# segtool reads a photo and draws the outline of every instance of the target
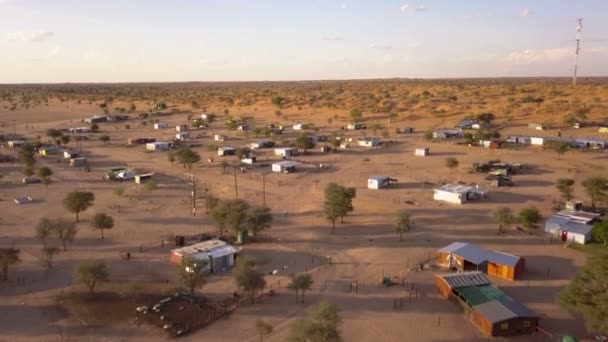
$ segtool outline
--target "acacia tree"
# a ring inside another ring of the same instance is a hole
[[[457,168],[459,164],[459,162],[456,158],[452,157],[448,157],[445,163],[446,167],[450,169],[450,174],[453,173],[453,169]]]
[[[48,270],[52,268],[52,261],[54,256],[60,251],[59,248],[55,247],[45,247],[41,249],[45,257],[45,264]]]
[[[205,269],[207,264],[207,260],[201,260],[189,258],[185,258],[182,262],[177,268],[177,272],[178,278],[184,287],[188,289],[191,294],[194,294],[195,290],[203,286],[207,281],[208,272]]]
[[[295,275],[295,274],[291,276],[291,281],[287,288],[295,290],[296,296],[296,303],[298,303],[298,294],[301,290],[300,303],[304,303],[304,295],[306,291],[310,289],[314,281],[313,282],[312,278],[310,274],[303,274]]]
[[[233,272],[237,286],[248,294],[251,303],[254,303],[255,299],[255,295],[258,291],[262,291],[266,283],[263,275],[256,270],[256,260],[247,256],[242,256],[237,259]]]
[[[556,187],[562,196],[563,200],[567,202],[572,200],[573,198],[573,187],[574,183],[575,183],[573,179],[572,179],[561,178],[556,181]]]
[[[272,333],[273,329],[272,325],[268,323],[261,319],[257,319],[255,323],[255,326],[256,330],[260,336],[260,342],[264,342],[264,336],[268,335]]]
[[[176,156],[174,152],[169,152],[167,155],[168,160],[171,164],[172,168],[174,164],[174,163],[176,160]]]
[[[511,226],[515,220],[515,218],[511,208],[507,207],[499,207],[494,211],[493,216],[494,220],[498,225],[498,235],[503,234],[505,230]]]
[[[91,222],[92,229],[93,228],[99,230],[101,234],[101,238],[103,241],[104,237],[104,230],[108,229],[112,229],[114,226],[114,222],[113,218],[105,213],[98,213],[96,214],[95,214]]]
[[[570,281],[569,285],[561,292],[558,298],[558,303],[565,308],[580,313],[583,317],[588,330],[604,334],[608,334],[608,303],[608,299],[606,295],[606,279],[608,279],[608,254],[603,254],[590,258],[580,274]]]
[[[305,152],[306,154],[307,150],[314,148],[315,144],[310,134],[306,133],[302,133],[297,137],[296,141],[296,145]]]
[[[95,288],[99,283],[108,281],[109,277],[109,271],[106,265],[103,261],[99,260],[87,260],[79,263],[75,271],[74,276],[75,280],[79,283],[85,284],[89,290],[90,295],[93,296]]]
[[[67,251],[67,245],[66,247],[67,242],[73,242],[77,233],[76,223],[72,221],[64,219],[57,219],[53,221],[53,229],[55,233],[60,240],[64,251]]]
[[[534,207],[529,207],[521,210],[519,214],[520,221],[521,221],[525,228],[533,228],[542,218],[542,217],[538,209]]]
[[[412,226],[411,218],[409,214],[402,212],[397,214],[396,218],[394,223],[396,232],[398,233],[400,237],[400,241],[403,241],[403,234],[408,232],[411,230]]]
[[[50,178],[53,174],[53,171],[48,167],[42,167],[38,169],[38,175],[41,179],[44,184],[48,186],[51,182]]]
[[[594,209],[599,202],[605,201],[608,196],[608,178],[601,176],[593,176],[588,178],[582,183],[591,201],[592,205]]]
[[[569,149],[570,148],[570,144],[566,142],[562,141],[557,141],[550,144],[550,148],[557,154],[559,160],[560,158],[561,160],[561,156],[566,153]]]
[[[20,254],[20,250],[12,248],[0,248],[0,269],[2,273],[2,280],[4,281],[8,280],[8,270],[9,266],[13,265],[20,261],[19,254]]]
[[[75,190],[69,193],[64,200],[63,203],[66,209],[71,212],[76,214],[76,222],[79,222],[79,216],[80,212],[84,211],[93,205],[95,197],[92,192],[80,191]]]
[[[347,188],[335,183],[331,183],[326,187],[325,191],[324,212],[326,217],[332,224],[332,229],[331,234],[334,234],[336,221],[339,217],[341,222],[343,222],[343,217],[355,209],[354,208],[352,202],[356,195],[356,188]]]
[[[53,229],[53,221],[47,218],[42,218],[37,225],[36,228],[35,234],[36,238],[42,242],[43,248],[47,248],[47,240],[51,233]]]
[[[254,239],[257,237],[257,233],[265,229],[270,227],[273,217],[269,208],[265,206],[255,206],[249,208],[246,213],[245,224],[248,229],[252,232]]]
[[[290,326],[290,333],[287,339],[288,342],[308,342],[312,341],[327,342],[341,342],[342,338],[339,330],[339,326],[342,321],[337,307],[332,303],[327,300],[323,300],[309,309],[305,318],[297,320]]]
[[[604,246],[608,246],[608,221],[606,220],[595,223],[592,228],[592,234],[595,241],[603,243]]]
[[[349,113],[352,119],[356,121],[361,119],[363,115],[362,111],[357,108],[353,108]]]
[[[187,167],[189,171],[191,171],[192,165],[200,161],[200,155],[194,151],[189,148],[181,148],[176,154],[176,158],[178,162],[182,164],[185,169]]]

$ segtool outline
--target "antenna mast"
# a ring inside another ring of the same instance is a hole
[[[573,86],[576,86],[577,73],[578,65],[578,59],[580,48],[580,35],[582,27],[582,18],[580,18],[576,21],[578,21],[577,30],[576,44],[575,57],[575,62],[573,78]]]

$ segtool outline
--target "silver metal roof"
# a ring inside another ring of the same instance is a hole
[[[489,322],[495,323],[518,317],[524,317],[537,318],[538,316],[531,310],[519,303],[507,298],[499,298],[479,305],[473,306],[473,309],[477,311],[485,317]]]
[[[495,252],[491,253],[488,259],[489,261],[508,266],[515,267],[521,258],[521,257],[506,253],[502,252]]]
[[[439,250],[441,252],[445,252],[454,254],[463,258],[472,263],[476,264],[480,264],[488,260],[492,253],[485,250],[477,246],[467,243],[459,242],[455,242]]]
[[[484,273],[476,271],[472,272],[465,272],[437,275],[440,277],[452,288],[455,289],[469,287],[491,285],[490,281]]]

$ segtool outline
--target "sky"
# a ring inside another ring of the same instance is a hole
[[[0,83],[125,82],[299,80],[389,78],[521,77],[552,76],[570,76],[573,70],[576,39],[577,18],[583,18],[579,64],[579,76],[608,76],[608,0],[528,0],[411,1],[375,0],[25,0],[0,0]]]

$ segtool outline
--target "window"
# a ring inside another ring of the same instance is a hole
[[[525,320],[527,321],[523,321],[523,327],[527,328],[531,327],[531,321]]]
[[[500,328],[503,330],[507,330],[509,326],[509,324],[505,322],[506,323],[501,323]]]

